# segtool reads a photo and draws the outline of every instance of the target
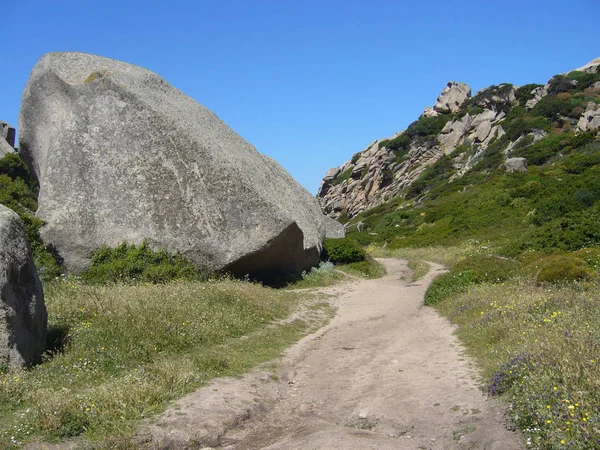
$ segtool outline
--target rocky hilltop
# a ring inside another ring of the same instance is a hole
[[[439,95],[433,107],[427,107],[417,121],[391,137],[376,140],[341,166],[327,171],[317,194],[318,200],[325,214],[343,221],[386,202],[414,184],[425,170],[445,155],[449,156],[454,173],[450,181],[461,177],[488,155],[501,154],[501,160],[494,162],[510,171],[522,171],[527,169],[527,158],[519,157],[518,150],[552,133],[575,131],[595,131],[600,129],[600,102],[592,101],[600,92],[600,58],[571,72],[553,77],[544,85],[531,84],[519,87],[508,84],[491,86],[472,95],[471,88],[464,83],[449,82]]]
[[[205,270],[223,270],[238,274],[304,269],[317,263],[327,228],[336,224],[323,215],[316,200],[276,162],[258,152],[210,111],[170,85],[159,76],[145,69],[122,62],[82,53],[53,53],[43,56],[33,69],[23,94],[20,115],[20,154],[35,174],[40,186],[37,214],[46,224],[41,231],[44,241],[56,249],[69,271],[79,271],[89,265],[92,252],[102,245],[115,246],[123,242],[138,244],[146,239],[153,247],[179,252]]]

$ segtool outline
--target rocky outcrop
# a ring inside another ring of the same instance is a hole
[[[459,111],[461,107],[471,96],[471,88],[466,84],[461,82],[457,83],[450,81],[440,94],[433,108],[437,113],[454,113]]]
[[[451,82],[444,88],[433,107],[427,107],[419,119],[423,129],[430,129],[431,122],[445,123],[439,134],[425,135],[406,134],[410,142],[403,141],[401,150],[386,147],[393,139],[403,135],[407,131],[396,133],[392,138],[375,141],[338,168],[330,169],[324,178],[318,193],[318,198],[324,213],[335,218],[344,217],[351,218],[364,211],[371,209],[400,194],[415,181],[426,168],[443,157],[450,157],[454,172],[449,178],[449,183],[463,176],[481,161],[492,144],[500,140],[500,147],[493,148],[494,153],[502,152],[502,156],[509,159],[504,167],[508,171],[520,171],[527,170],[526,160],[510,157],[513,150],[537,141],[547,135],[546,131],[539,129],[528,130],[510,141],[506,136],[507,129],[513,137],[515,132],[506,127],[507,114],[517,105],[530,109],[550,93],[555,83],[563,85],[577,81],[554,76],[545,86],[532,88],[530,93],[534,97],[520,104],[517,98],[517,88],[509,84],[502,84],[481,90],[471,97],[471,90],[466,84]],[[600,130],[600,107],[591,101],[577,123],[571,118],[564,118],[570,127],[583,131]],[[576,70],[594,73],[600,68],[600,58]],[[596,84],[591,84],[584,92],[595,94]]]
[[[17,214],[0,204],[0,362],[0,366],[11,367],[19,367],[29,365],[39,361],[46,348],[47,314],[44,302],[42,287],[32,260],[23,225]]]
[[[595,103],[590,101],[587,105],[587,107],[585,111],[582,115],[577,124],[577,128],[581,131],[589,131],[600,130],[600,106]]]
[[[47,222],[42,231],[43,240],[56,248],[70,272],[81,270],[89,264],[91,253],[101,245],[115,246],[122,242],[140,243],[145,239],[155,247],[180,252],[203,268],[243,274],[306,268],[317,263],[326,228],[325,220],[315,199],[272,159],[260,154],[209,110],[171,86],[159,76],[143,68],[97,56],[78,53],[52,53],[44,56],[33,69],[23,95],[20,117],[20,144],[23,157],[33,170],[40,184],[38,217]]]
[[[527,172],[527,162],[526,158],[518,157],[513,158],[509,158],[505,161],[504,166],[506,173],[521,172]]]
[[[0,159],[4,156],[9,153],[14,153],[15,151],[14,147],[15,143],[15,128],[4,122],[0,121]]]

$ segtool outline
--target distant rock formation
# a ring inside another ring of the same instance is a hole
[[[456,170],[450,181],[463,176],[481,160],[490,145],[504,137],[502,152],[504,158],[509,160],[506,171],[526,171],[526,161],[511,159],[511,151],[529,142],[534,142],[546,136],[546,131],[534,129],[509,141],[505,130],[507,115],[516,105],[528,112],[555,89],[558,81],[564,91],[576,87],[578,82],[564,74],[554,77],[544,86],[532,85],[531,90],[521,88],[518,99],[517,88],[509,84],[502,84],[484,89],[471,96],[471,89],[464,83],[448,82],[438,97],[433,107],[427,107],[419,119],[406,130],[397,133],[389,139],[377,139],[338,168],[329,169],[322,180],[318,193],[318,200],[325,214],[334,218],[350,218],[379,205],[395,197],[417,180],[426,168],[443,157],[451,158],[452,167]],[[578,119],[566,118],[569,127],[582,131],[600,130],[600,105],[590,101]],[[600,57],[576,70],[592,74],[600,71]],[[600,95],[600,80],[585,89],[584,94]],[[441,127],[431,129],[432,124]]]
[[[203,268],[243,274],[306,268],[317,263],[326,230],[325,220],[315,199],[272,159],[260,154],[209,110],[171,86],[159,76],[145,69],[122,62],[82,53],[50,53],[41,58],[33,69],[23,95],[20,117],[20,152],[38,177],[40,185],[38,217],[48,224],[42,229],[42,238],[58,250],[69,271],[79,271],[89,265],[91,253],[101,245],[115,246],[122,242],[141,243],[144,238],[155,247],[180,252]]]
[[[459,111],[461,107],[471,96],[471,88],[466,84],[461,82],[457,83],[450,81],[440,94],[433,108],[436,111],[440,113],[447,113],[449,112],[454,113]]]
[[[19,367],[29,365],[39,361],[46,347],[47,315],[42,288],[31,255],[30,249],[27,242],[23,225],[17,214],[0,204],[0,360],[0,364],[9,367]]]
[[[15,128],[4,122],[0,121],[0,159],[4,156],[9,153],[15,153],[14,145],[15,147]]]

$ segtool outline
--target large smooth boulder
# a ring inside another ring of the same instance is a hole
[[[16,133],[15,128],[4,122],[0,121],[0,158],[4,157],[6,154],[15,152],[14,146],[15,144],[15,135]]]
[[[0,360],[0,365],[8,367],[19,367],[29,365],[39,361],[46,348],[47,316],[42,287],[33,262],[21,220],[12,210],[0,205]]]
[[[101,245],[115,246],[122,242],[141,243],[144,238],[155,247],[180,252],[203,268],[242,274],[306,268],[317,263],[326,228],[323,215],[315,199],[276,162],[258,152],[210,111],[148,70],[119,61],[82,53],[51,53],[42,57],[32,71],[23,95],[20,116],[20,151],[40,182],[38,217],[48,224],[42,229],[42,238],[57,249],[69,271],[80,271],[89,265],[91,252]]]

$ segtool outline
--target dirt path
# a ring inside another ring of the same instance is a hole
[[[430,308],[423,306],[423,295],[432,278],[442,269],[436,265],[424,279],[411,284],[407,281],[409,272],[404,261],[383,260],[389,275],[377,280],[362,280],[326,289],[339,309],[337,315],[325,329],[304,339],[289,350],[278,371],[278,381],[272,381],[264,374],[253,374],[241,380],[220,381],[179,402],[153,427],[153,448],[182,448],[182,442],[187,440],[186,448],[214,447],[232,449],[506,449],[524,449],[517,434],[506,429],[502,410],[484,396],[474,383],[474,374],[453,332],[453,326]],[[162,430],[162,437],[156,440],[156,430]]]

